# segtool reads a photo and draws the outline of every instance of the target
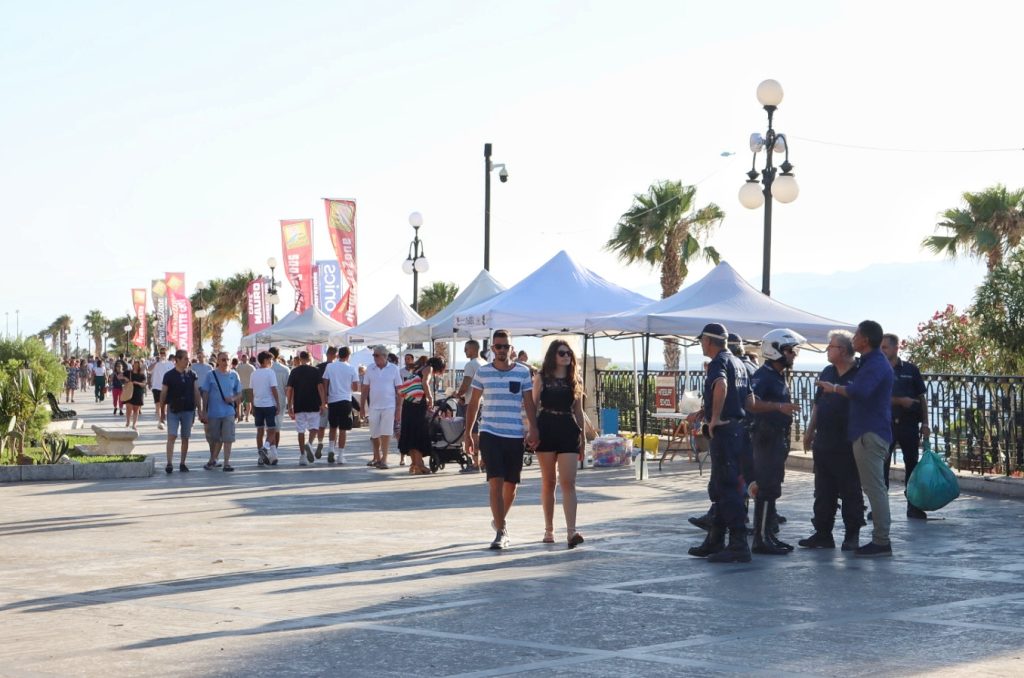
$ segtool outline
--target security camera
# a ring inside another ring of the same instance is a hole
[[[507,169],[503,168],[499,171],[499,178],[500,182],[505,183],[508,181],[508,177],[509,175]]]

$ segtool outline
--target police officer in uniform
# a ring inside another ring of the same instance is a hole
[[[744,345],[743,339],[737,334],[733,333],[728,333],[728,348],[733,355],[740,359],[747,371],[750,378],[758,368],[758,367],[750,357],[743,349]]]
[[[905,482],[909,480],[919,458],[919,442],[930,435],[930,430],[927,424],[927,411],[926,390],[919,368],[912,363],[900,359],[898,353],[900,340],[897,335],[888,333],[883,335],[880,349],[892,366],[894,374],[892,394],[892,421],[893,441],[884,468],[886,487],[888,487],[890,466],[897,446],[901,448],[905,470]],[[907,501],[907,518],[927,520],[927,513]]]
[[[775,329],[762,338],[761,351],[764,363],[752,377],[746,408],[754,417],[752,441],[756,484],[755,503],[753,552],[771,555],[782,555],[792,551],[793,547],[777,539],[772,528],[776,500],[780,497],[786,461],[789,451],[792,416],[800,407],[793,403],[783,372],[792,367],[799,345],[806,341],[802,336],[789,329]]]
[[[746,368],[726,349],[727,331],[720,323],[710,323],[705,326],[698,338],[704,355],[712,360],[708,366],[703,396],[703,409],[712,462],[709,494],[714,506],[714,520],[703,543],[688,550],[690,555],[707,558],[709,562],[750,562],[751,556],[744,525],[746,517],[743,488],[745,483],[741,468],[742,458],[747,444],[747,433],[742,423],[745,413],[744,406],[749,390]],[[729,544],[725,545],[726,530],[729,536]]]

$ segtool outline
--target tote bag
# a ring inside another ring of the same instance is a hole
[[[941,457],[931,450],[929,441],[926,440],[921,458],[907,482],[906,495],[909,502],[916,507],[924,511],[933,511],[942,508],[959,496],[959,485],[956,476]]]

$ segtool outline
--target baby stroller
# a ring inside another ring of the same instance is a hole
[[[429,465],[431,472],[436,472],[440,469],[444,469],[447,463],[458,463],[463,470],[472,466],[472,459],[462,450],[462,439],[465,433],[465,419],[454,415],[457,402],[456,398],[447,398],[438,400],[429,414],[428,427],[431,443],[430,458]]]

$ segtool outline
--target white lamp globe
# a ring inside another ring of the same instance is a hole
[[[269,257],[266,262],[268,267],[272,269],[276,268],[277,266],[277,262],[276,258],[272,257]]]
[[[408,274],[412,274],[414,270],[414,262],[410,259],[406,259],[402,265],[402,269],[404,273]]]
[[[777,81],[772,79],[768,79],[759,84],[756,91],[756,95],[759,102],[762,106],[778,106],[781,102],[783,98],[783,90],[781,84]]]
[[[129,332],[132,330],[132,326],[130,325],[125,325],[123,329],[124,329],[125,332]]]
[[[267,301],[272,305],[277,305],[281,302],[279,294],[271,294],[267,296]]]
[[[196,283],[196,289],[198,290],[202,290],[206,288],[206,283],[201,280]]]
[[[776,177],[772,184],[772,197],[782,203],[789,203],[795,200],[799,193],[799,188],[794,176],[790,174],[783,174]]]
[[[412,212],[409,216],[409,224],[415,228],[422,226],[423,220],[422,215],[418,212]]]
[[[756,209],[762,206],[764,202],[764,196],[760,184],[756,182],[745,182],[739,192],[739,200],[742,205],[749,209]]]
[[[421,257],[416,260],[414,266],[416,273],[426,273],[429,269],[429,263],[425,257]]]

